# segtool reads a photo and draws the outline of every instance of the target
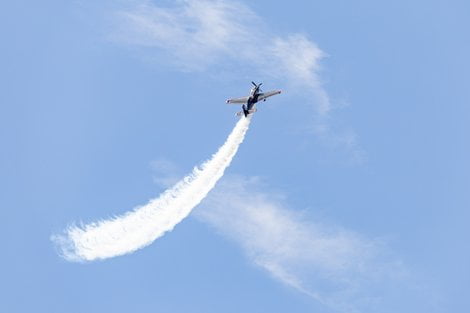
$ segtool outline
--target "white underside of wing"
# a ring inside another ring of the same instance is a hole
[[[229,104],[242,104],[247,103],[247,102],[249,98],[250,97],[242,97],[238,98],[228,99],[226,102]]]
[[[274,95],[280,94],[282,92],[279,90],[272,90],[274,91],[265,92],[259,95],[258,97],[258,101],[264,100],[265,99]]]

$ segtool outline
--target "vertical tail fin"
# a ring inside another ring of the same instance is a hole
[[[244,115],[245,115],[246,118],[249,113],[249,110],[248,112],[246,105],[243,105],[242,107]]]

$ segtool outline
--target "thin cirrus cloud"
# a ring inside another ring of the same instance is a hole
[[[184,71],[200,71],[236,64],[237,68],[244,67],[259,74],[282,80],[294,87],[305,88],[315,99],[314,103],[315,113],[318,117],[326,116],[331,109],[330,99],[323,87],[319,75],[321,69],[320,61],[326,55],[315,43],[302,34],[291,34],[284,36],[273,35],[261,18],[247,6],[239,2],[223,0],[192,0],[178,1],[173,7],[161,7],[151,2],[143,0],[132,2],[133,6],[116,12],[115,29],[111,36],[115,41],[135,46],[155,48],[169,56],[165,59]]]
[[[352,312],[359,310],[372,311],[386,296],[386,289],[403,280],[406,275],[406,270],[399,260],[389,252],[382,240],[367,238],[360,234],[326,222],[314,222],[300,212],[290,209],[285,203],[284,197],[274,192],[265,191],[259,179],[255,177],[228,176],[218,185],[199,208],[195,209],[195,216],[238,244],[252,262],[270,274],[273,278],[310,296],[327,306],[343,312]]]

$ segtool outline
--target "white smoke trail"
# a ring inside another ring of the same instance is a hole
[[[194,207],[200,203],[223,175],[225,170],[230,164],[244,138],[249,126],[251,118],[241,118],[232,131],[225,142],[214,155],[199,168],[195,167],[192,173],[185,177],[174,186],[164,192],[157,198],[152,200],[147,204],[125,214],[111,219],[88,224],[80,227],[74,226],[68,228],[63,235],[55,235],[51,238],[58,246],[63,257],[70,261],[90,261],[109,258],[133,252],[146,246],[172,229],[188,215]]]

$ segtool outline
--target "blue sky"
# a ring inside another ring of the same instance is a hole
[[[469,310],[470,252],[468,247],[470,194],[469,103],[470,42],[467,38],[470,7],[465,1],[305,1],[273,2],[135,1],[91,3],[81,1],[5,2],[0,5],[2,112],[0,116],[2,221],[0,240],[3,248],[0,310],[7,312],[286,312],[465,312]],[[219,184],[189,217],[151,245],[132,254],[90,263],[71,263],[60,257],[50,237],[76,221],[86,223],[121,214],[158,196],[166,188],[216,152],[237,121],[233,114],[239,109],[225,104],[225,99],[246,94],[252,81],[263,82],[266,90],[280,88],[284,93],[260,104],[244,142]]]

